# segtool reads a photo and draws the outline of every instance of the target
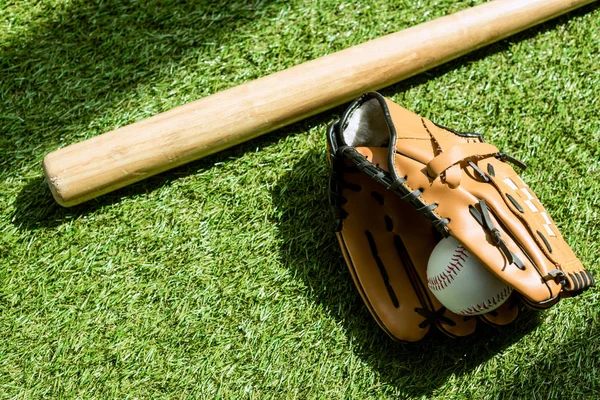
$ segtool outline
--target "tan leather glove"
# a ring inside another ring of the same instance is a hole
[[[352,104],[342,117],[329,128],[327,136],[332,172],[330,182],[330,199],[337,222],[337,235],[344,257],[360,294],[379,325],[393,338],[403,341],[418,341],[434,325],[450,336],[465,336],[475,331],[476,319],[457,315],[445,309],[428,289],[426,274],[427,261],[434,247],[442,237],[453,236],[494,274],[516,291],[528,306],[546,308],[556,303],[559,298],[578,294],[594,284],[594,279],[583,267],[536,196],[517,174],[510,164],[523,165],[482,140],[482,135],[457,132],[438,125],[407,110],[374,92],[363,95]],[[498,325],[508,324],[518,315],[514,296],[493,312],[479,316],[483,321]]]

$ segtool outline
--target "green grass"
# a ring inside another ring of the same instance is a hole
[[[359,298],[337,248],[326,198],[327,173],[324,135],[327,124],[339,117],[342,107],[69,210],[55,205],[43,181],[40,163],[45,153],[255,78],[481,2],[464,0],[343,2],[337,1],[161,1],[0,0],[0,399],[68,398],[96,399],[115,398],[457,398],[595,399],[600,391],[600,299],[596,288],[543,312],[524,311],[515,324],[499,329],[483,327],[472,337],[455,341],[436,334],[413,346],[394,343],[379,330]],[[600,90],[600,9],[593,5],[381,91],[399,103],[446,126],[485,134],[488,140],[530,165],[524,176],[543,201],[577,254],[597,277],[600,236]]]

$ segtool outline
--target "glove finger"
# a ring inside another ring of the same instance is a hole
[[[494,310],[488,313],[484,314],[479,317],[482,321],[490,325],[495,326],[501,326],[506,325],[514,321],[517,317],[519,313],[518,302],[518,293],[513,291],[510,297],[500,306]]]
[[[566,242],[552,219],[538,198],[528,185],[517,175],[512,167],[506,163],[496,159],[482,161],[487,164],[487,169],[492,172],[489,177],[490,184],[494,186],[502,201],[496,205],[496,213],[506,225],[517,242],[521,243],[528,255],[540,269],[545,279],[552,279],[559,282],[563,279],[562,286],[566,292],[581,292],[594,284],[594,278],[585,269]]]
[[[553,303],[562,289],[561,285],[549,276],[550,271],[555,270],[556,266],[547,258],[521,220],[514,216],[504,201],[500,193],[489,190],[489,186],[484,184],[473,181],[468,184],[468,189],[474,196],[476,204],[470,206],[469,210],[476,220],[483,220],[486,213],[492,226],[497,230],[499,238],[509,251],[514,262],[510,261],[505,251],[498,247],[490,252],[475,254],[487,265],[496,267],[494,272],[525,296],[531,304],[538,304],[543,307],[547,303]],[[482,236],[486,238],[489,233],[485,231],[481,222],[477,221]],[[457,228],[454,233],[464,237],[464,233]]]

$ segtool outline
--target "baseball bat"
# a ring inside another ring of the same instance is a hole
[[[49,153],[42,162],[47,182],[56,201],[63,206],[72,206],[170,169],[211,154],[344,103],[367,91],[380,89],[451,60],[528,28],[595,1],[591,0],[495,0],[394,33],[299,65],[206,97],[132,124]]]

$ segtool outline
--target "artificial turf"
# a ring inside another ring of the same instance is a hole
[[[341,115],[342,107],[76,207],[65,210],[54,203],[44,183],[40,163],[45,153],[261,76],[483,2],[479,1],[268,1],[0,0],[0,399],[70,398],[95,399],[174,398],[455,398],[594,399],[600,391],[599,295],[596,288],[543,312],[525,310],[515,324],[497,329],[483,326],[473,337],[456,340],[433,334],[419,344],[395,344],[376,326],[355,290],[336,243],[327,200],[326,126]],[[459,130],[483,133],[490,142],[528,164],[524,178],[536,192],[584,264],[599,278],[600,218],[600,7],[591,5],[386,89],[382,93],[417,113]]]

